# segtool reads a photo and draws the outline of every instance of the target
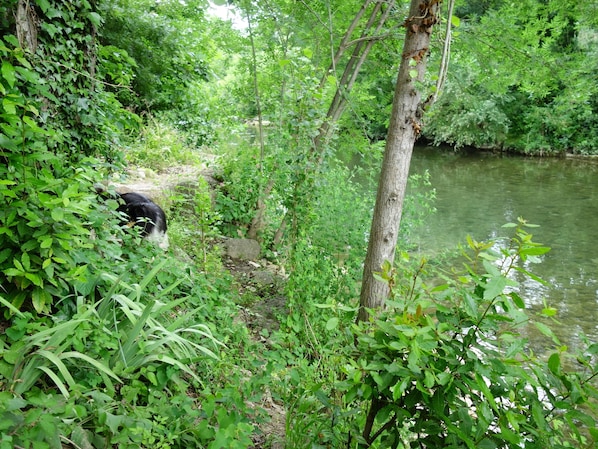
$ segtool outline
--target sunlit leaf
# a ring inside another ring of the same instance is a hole
[[[1,72],[3,77],[7,82],[11,88],[13,87],[16,80],[15,75],[15,70],[13,66],[13,65],[6,61],[3,61],[2,64],[1,68]]]
[[[325,328],[326,326],[326,330],[330,331],[337,328],[339,323],[339,319],[336,317],[331,317],[327,322]]]
[[[560,341],[559,340],[552,330],[546,325],[540,322],[536,322],[534,323],[536,327],[541,333],[547,337],[551,338],[552,341],[560,345]]]
[[[484,292],[484,299],[489,300],[494,298],[501,294],[507,285],[507,278],[503,276],[492,277],[487,283]]]
[[[552,317],[557,315],[558,311],[556,308],[552,307],[544,307],[541,312],[542,315],[548,317]]]

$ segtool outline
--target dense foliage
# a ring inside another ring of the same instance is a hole
[[[539,262],[547,248],[532,241],[527,222],[515,223],[512,237],[487,243],[470,240],[465,273],[454,259],[412,264],[406,254],[398,267],[387,266],[380,276],[392,289],[389,307],[370,322],[355,325],[356,302],[373,200],[362,193],[376,183],[403,33],[405,2],[393,3],[379,29],[360,23],[343,39],[361,7],[368,14],[381,2],[336,0],[306,3],[282,0],[235,2],[240,19],[235,25],[208,16],[206,1],[138,0],[103,1],[11,0],[0,4],[0,327],[0,448],[230,448],[271,447],[283,432],[286,447],[416,447],[487,448],[594,447],[596,440],[595,343],[578,354],[569,354],[540,317],[527,317],[514,274],[538,280],[518,262]],[[596,69],[590,63],[596,55],[596,10],[592,4],[528,1],[514,2],[458,2],[449,80],[426,118],[425,137],[440,143],[547,154],[596,152]],[[209,143],[216,192],[201,178],[194,187],[182,186],[160,199],[168,214],[171,250],[163,253],[136,234],[119,228],[115,200],[98,196],[94,185],[124,174],[125,164],[137,164],[159,171],[180,163],[199,165]],[[218,242],[223,236],[250,236],[259,240],[265,256],[285,274],[279,284],[241,289],[223,267]],[[410,232],[434,210],[434,194],[425,175],[409,179],[421,194],[408,197],[400,247],[410,249]],[[251,315],[253,304],[284,297],[275,328],[248,329],[240,316]],[[537,358],[527,346],[522,325],[535,324],[549,341],[549,356]],[[344,79],[353,44],[370,41],[374,44],[351,84]],[[285,410],[284,429],[267,433],[268,408]],[[434,74],[420,88],[432,93]]]
[[[220,273],[209,276],[144,242],[139,235],[121,230],[115,212],[117,201],[98,197],[94,184],[122,166],[125,159],[120,150],[141,121],[123,107],[116,97],[131,86],[114,84],[130,82],[131,60],[99,47],[97,37],[102,21],[95,4],[87,2],[37,1],[2,6],[0,137],[0,297],[2,316],[0,375],[0,446],[4,448],[123,447],[246,447],[261,412],[245,403],[258,389],[253,382],[231,375],[250,343],[245,332],[231,332],[235,306],[229,280]],[[173,239],[188,247],[197,226],[192,220],[185,226],[182,215],[179,226],[191,231]],[[204,197],[177,198],[180,206],[197,210],[206,207]],[[225,411],[217,405],[227,403]]]
[[[114,144],[136,123],[133,116],[125,111],[110,93],[104,92],[100,80],[94,79],[96,44],[93,37],[101,19],[88,5],[77,11],[60,4],[43,3],[39,9],[31,10],[23,20],[41,19],[43,24],[31,46],[23,48],[14,35],[8,34],[1,44],[0,51],[2,55],[1,89],[4,95],[1,107],[2,135],[1,195],[2,231],[0,238],[2,271],[6,277],[3,287],[7,300],[18,309],[32,306],[38,312],[48,312],[56,296],[71,294],[79,290],[88,293],[95,261],[89,259],[89,230],[102,234],[100,226],[103,219],[93,192],[94,171],[119,160]],[[55,46],[56,41],[62,41],[62,46]]]
[[[439,143],[449,143],[455,145],[509,150],[539,155],[565,153],[593,154],[597,152],[596,118],[598,110],[597,75],[595,65],[598,37],[596,18],[596,5],[569,1],[551,1],[545,2],[527,1],[513,2],[489,2],[482,11],[469,2],[456,9],[461,24],[452,46],[453,51],[446,89],[430,114],[426,136]]]
[[[339,384],[349,404],[369,402],[365,423],[360,423],[357,429],[362,429],[360,440],[368,444],[381,440],[382,447],[438,447],[497,448],[590,447],[596,437],[593,418],[586,417],[586,407],[597,393],[594,388],[587,389],[586,385],[595,373],[591,360],[598,348],[593,344],[588,353],[578,359],[579,368],[570,373],[563,368],[571,356],[544,324],[526,315],[522,298],[517,293],[517,273],[534,276],[518,265],[519,261],[534,263],[550,249],[532,241],[532,236],[528,231],[531,225],[521,221],[504,225],[515,230],[511,238],[479,243],[469,238],[466,269],[458,278],[433,287],[425,285],[425,261],[412,272],[400,273],[387,266],[381,276],[395,287],[389,309],[375,321],[356,329],[358,358],[345,365],[346,380]],[[545,362],[526,346],[524,326],[534,324],[559,347]],[[579,431],[574,423],[579,420],[591,428],[591,436]],[[555,311],[547,307],[543,313],[550,317]],[[408,282],[399,280],[404,276]]]

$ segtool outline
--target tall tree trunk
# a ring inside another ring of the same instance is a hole
[[[259,176],[256,177],[259,181],[258,190],[258,197],[255,210],[255,214],[253,218],[247,233],[247,237],[253,239],[258,239],[265,226],[264,217],[266,209],[266,203],[265,199],[269,196],[273,186],[273,180],[271,180],[265,190],[262,181],[265,156],[265,148],[263,130],[263,121],[257,70],[257,61],[255,45],[253,34],[250,6],[248,6],[246,13],[249,36],[251,45],[252,63],[252,71],[258,122],[258,136],[260,147]]]
[[[390,289],[387,284],[374,278],[374,274],[381,271],[384,260],[393,263],[413,147],[420,130],[420,111],[421,93],[417,84],[424,78],[432,28],[438,21],[439,0],[412,0],[409,15],[404,24],[406,28],[406,36],[396,86],[377,195],[363,275],[358,321],[366,321],[369,317],[368,309],[378,308],[383,306]]]

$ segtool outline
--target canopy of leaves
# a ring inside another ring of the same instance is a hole
[[[438,143],[446,142],[459,146],[466,146],[509,149],[529,153],[595,153],[598,149],[596,130],[597,79],[596,54],[598,35],[596,24],[596,5],[588,3],[551,1],[539,2],[529,0],[521,2],[487,2],[482,15],[476,7],[463,6],[456,11],[464,16],[460,28],[455,34],[453,52],[446,91],[431,112],[426,135]]]

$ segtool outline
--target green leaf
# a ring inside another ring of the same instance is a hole
[[[552,307],[544,307],[541,312],[542,315],[546,317],[553,317],[557,315],[558,311],[556,308]]]
[[[478,373],[475,373],[475,378],[477,385],[487,401],[486,401],[495,412],[498,412],[498,410],[495,399],[487,385],[485,378]]]
[[[14,67],[8,62],[3,60],[1,68],[1,72],[3,77],[7,82],[11,88],[14,87],[15,82],[16,80]]]
[[[560,368],[561,364],[560,357],[558,353],[554,353],[549,357],[548,362],[548,367],[551,372],[556,375],[560,374]]]
[[[330,331],[337,328],[339,323],[339,319],[337,317],[333,317],[329,319],[326,324],[326,330]]]
[[[503,276],[492,277],[487,283],[484,292],[484,299],[490,300],[498,296],[502,293],[504,289],[507,285],[507,278]]]
[[[39,287],[42,287],[43,285],[43,281],[41,277],[37,274],[28,272],[30,273],[25,273],[25,277],[30,280],[33,284]]]
[[[559,345],[561,344],[558,338],[550,328],[546,325],[540,322],[535,322],[534,324],[539,331],[545,336],[551,338],[552,341]]]
[[[17,259],[15,259],[17,258],[13,259],[13,264],[16,269],[23,273],[26,271],[23,266],[21,262]]]
[[[73,358],[80,359],[87,362],[98,370],[104,373],[113,378],[118,382],[121,382],[120,378],[109,368],[104,364],[86,355],[79,352],[73,351],[68,351],[60,355],[61,359],[69,358]]]
[[[409,75],[412,79],[416,79],[417,78],[419,74],[418,70],[414,69],[413,69],[409,71]]]
[[[30,271],[31,267],[30,258],[29,254],[26,252],[24,252],[21,256],[21,260],[23,268],[27,271]]]
[[[428,370],[427,369],[424,373],[424,384],[426,388],[430,389],[436,384],[436,380],[432,372]]]
[[[480,449],[496,449],[497,447],[497,445],[492,441],[487,438],[484,438],[483,440],[478,443],[477,444],[477,448]]]
[[[513,301],[513,302],[517,307],[521,309],[525,308],[525,304],[522,298],[515,292],[510,292],[509,295]]]
[[[467,236],[466,234],[466,240],[468,245],[471,249],[475,250],[477,246],[477,242],[468,234]]]
[[[13,305],[0,295],[0,304],[9,309],[11,313],[16,315],[20,317],[23,317],[22,313],[20,312],[18,308]],[[6,355],[6,351],[4,354]]]
[[[452,15],[451,18],[451,23],[453,27],[459,27],[460,25],[460,18],[454,15]]]
[[[100,26],[102,22],[102,18],[99,14],[95,12],[91,12],[88,16],[89,21],[95,26],[98,27]]]
[[[532,406],[532,416],[534,419],[535,423],[535,427],[539,429],[546,429],[547,427],[547,423],[544,415],[544,411],[540,404],[535,402]]]
[[[507,350],[505,354],[506,358],[512,358],[520,354],[522,350],[527,344],[527,340],[523,338],[519,338],[514,340]]]
[[[551,250],[551,248],[550,247],[540,246],[532,246],[534,247],[529,247],[521,249],[520,251],[520,255],[530,256],[533,255],[541,255],[545,254]]]
[[[501,432],[496,436],[512,444],[517,445],[521,442],[521,438],[518,434],[514,432],[505,425],[506,426],[501,426]]]
[[[4,180],[0,179],[0,185],[16,185],[17,183],[16,181],[10,180]]]
[[[35,2],[40,8],[44,13],[48,13],[47,12],[50,8],[50,4],[48,0],[36,0]]]
[[[39,286],[32,291],[31,296],[32,304],[37,312],[40,313],[45,312],[46,306],[52,303],[52,296],[45,290]]]
[[[472,295],[467,292],[464,295],[464,308],[466,313],[471,317],[475,319],[479,318],[478,317],[478,311],[476,299]]]
[[[119,428],[123,423],[125,419],[125,417],[121,415],[115,415],[108,412],[106,412],[105,415],[105,424],[110,428],[111,432],[115,435],[119,434]]]
[[[459,427],[460,430],[467,435],[471,435],[471,431],[473,426],[473,421],[470,415],[471,411],[469,407],[462,407],[457,411],[460,421],[461,421]]]
[[[431,399],[430,406],[432,410],[436,415],[441,416],[445,414],[445,405],[446,403],[444,394],[441,393],[440,389],[434,393]]]
[[[70,438],[77,447],[83,449],[94,449],[93,446],[89,440],[88,436],[86,432],[80,425],[76,425],[71,434]]]
[[[61,208],[53,208],[51,212],[52,219],[57,222],[62,222],[64,219],[64,210]]]
[[[45,373],[49,377],[50,377],[65,398],[68,399],[70,396],[70,394],[67,387],[64,383],[58,376],[55,372],[52,371],[49,367],[45,366],[38,366],[37,368]]]

